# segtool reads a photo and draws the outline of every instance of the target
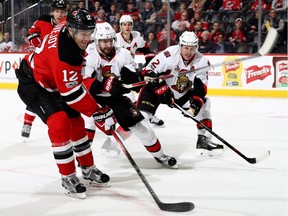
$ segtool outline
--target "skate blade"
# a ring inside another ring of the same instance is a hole
[[[199,156],[208,156],[212,157],[215,156],[222,155],[224,151],[223,149],[218,149],[210,150],[210,151],[206,149],[196,149],[196,154]]]
[[[173,169],[178,169],[178,167],[179,169],[178,164],[176,164],[172,166],[171,166],[167,164],[167,165],[163,163],[157,162],[162,165],[164,166],[162,167]]]
[[[111,184],[109,182],[103,183],[101,183],[89,180],[84,180],[86,185],[93,188],[107,188],[111,187]]]
[[[173,165],[175,166],[166,166],[172,169],[178,169],[179,168],[177,164]]]
[[[151,126],[155,128],[165,128],[165,124],[161,125],[158,125],[154,123],[150,123]]]
[[[81,193],[75,193],[70,191],[66,189],[64,189],[64,191],[65,195],[66,195],[73,198],[81,199],[85,199],[86,197],[86,193],[85,192]]]

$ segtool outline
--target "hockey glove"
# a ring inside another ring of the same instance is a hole
[[[111,132],[112,129],[115,129],[115,124],[117,123],[116,119],[113,114],[113,110],[111,109],[107,106],[104,107],[100,109],[95,113],[94,113],[93,117],[95,121],[95,125],[102,131],[106,134],[109,135],[113,134]]]
[[[174,106],[174,95],[172,91],[171,91],[169,86],[168,86],[164,80],[158,81],[160,80],[156,80],[152,82],[148,82],[147,87],[148,88],[150,89],[158,96],[161,103],[166,104],[170,107],[173,108]]]
[[[201,98],[197,96],[193,96],[190,100],[190,107],[188,111],[190,113],[195,117],[196,116],[197,116],[204,103],[204,102]]]
[[[116,96],[117,97],[130,92],[130,89],[126,89],[126,88],[122,86],[122,81],[118,80],[115,76],[107,76],[109,77],[104,77],[103,82],[103,91],[106,92],[110,93],[112,96]]]
[[[41,38],[39,34],[38,33],[34,33],[28,36],[29,43],[35,47],[36,47],[40,46],[41,42]]]

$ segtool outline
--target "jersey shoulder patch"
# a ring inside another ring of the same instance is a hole
[[[96,47],[95,43],[91,43],[91,45],[90,43],[86,49],[87,54],[88,53],[93,52],[95,51]]]
[[[139,37],[143,37],[143,36],[140,32],[136,31],[132,31],[132,34],[133,38]]]
[[[167,50],[163,52],[164,56],[167,58],[171,56],[171,53]]]

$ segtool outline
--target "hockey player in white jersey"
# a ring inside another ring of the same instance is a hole
[[[207,75],[208,69],[182,75],[181,72],[183,72],[203,67],[209,65],[209,61],[198,50],[198,37],[192,32],[185,31],[180,37],[179,45],[174,45],[169,47],[165,50],[154,57],[142,72],[144,79],[149,82],[145,87],[141,89],[138,100],[138,107],[147,120],[150,116],[154,114],[157,108],[162,101],[154,92],[144,90],[148,88],[151,89],[151,86],[158,82],[165,82],[170,88],[174,95],[175,102],[183,108],[189,111],[193,116],[207,127],[212,129],[212,123],[210,109],[210,99],[206,96],[207,92],[208,79]],[[223,145],[216,144],[211,141],[212,135],[206,130],[199,125],[197,125],[198,131],[198,140],[196,146],[196,152],[200,155],[209,155],[209,156],[221,154],[223,153]],[[171,74],[175,76],[162,81],[157,79],[161,75],[167,75]],[[170,107],[174,107],[171,103]]]
[[[150,48],[148,44],[144,39],[141,33],[137,31],[133,31],[133,20],[131,16],[129,15],[122,15],[119,22],[121,31],[118,33],[116,33],[116,46],[118,47],[122,47],[130,51],[131,52],[133,57],[135,57],[136,51],[141,53],[144,54],[146,63],[146,66],[155,55],[155,53],[151,52]],[[164,121],[160,119],[153,115],[149,120],[151,124],[154,124],[158,126],[162,126],[164,125]]]
[[[136,51],[145,54],[145,59],[147,65],[150,61],[155,55],[155,53],[151,52],[151,51],[148,44],[144,39],[140,32],[136,31],[133,31],[133,20],[131,16],[129,15],[122,15],[119,21],[121,31],[118,33],[116,33],[116,41],[115,45],[118,47],[121,47],[126,49],[130,51],[134,59],[136,52]],[[117,148],[117,143],[114,142],[108,137],[103,144],[101,148],[104,154],[108,155],[106,156],[111,156],[119,154],[120,152],[119,148]],[[158,126],[162,126],[164,125],[164,121],[158,118],[153,114],[150,118],[149,121],[150,123]],[[132,94],[130,94],[129,97],[134,103],[136,100],[135,96]],[[126,136],[131,136],[127,132]]]
[[[101,23],[96,24],[95,43],[90,44],[86,50],[87,54],[86,59],[86,64],[82,71],[85,76],[92,77],[96,77],[100,84],[89,86],[90,91],[93,96],[103,107],[107,106],[112,109],[115,117],[120,126],[126,130],[130,130],[135,135],[139,138],[145,147],[158,162],[167,167],[177,168],[177,162],[175,158],[168,156],[164,154],[159,141],[154,132],[144,118],[137,107],[129,98],[123,95],[130,92],[130,90],[123,87],[122,82],[127,84],[139,81],[139,77],[136,73],[134,64],[134,60],[130,53],[127,49],[115,47],[115,31],[109,23]],[[99,124],[96,120],[95,122],[98,128],[100,129],[108,135],[111,135],[111,129],[116,125],[110,117],[108,121],[103,124]],[[91,132],[95,131],[94,118],[86,118],[86,127]],[[90,132],[90,140],[94,140],[93,139]],[[106,112],[110,114],[112,112]]]

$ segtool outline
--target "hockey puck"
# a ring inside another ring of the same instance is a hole
[[[101,177],[101,181],[104,183],[108,182],[110,179],[110,177],[106,174],[102,174]]]

